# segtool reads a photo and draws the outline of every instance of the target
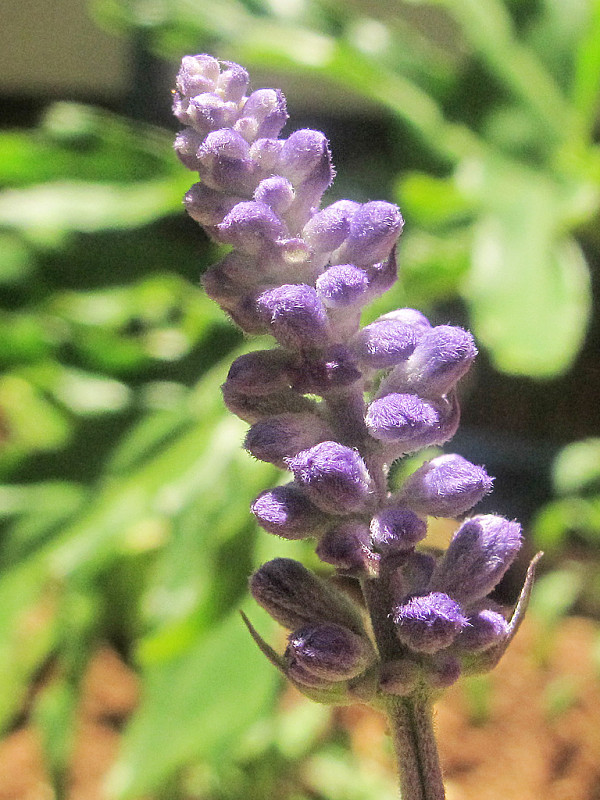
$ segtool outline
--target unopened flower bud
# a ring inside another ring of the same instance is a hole
[[[406,603],[394,608],[393,619],[396,626],[396,633],[398,637],[406,646],[418,652],[433,653],[450,645],[458,634],[467,624],[467,619],[463,613],[460,605],[446,594],[441,592],[432,592],[423,596],[415,596]]]
[[[296,186],[319,176],[325,183],[324,189],[328,186],[333,177],[333,171],[331,167],[331,160],[327,138],[321,132],[308,129],[303,129],[295,132],[284,142],[281,156],[282,174],[289,179]]]
[[[281,215],[289,208],[295,197],[293,186],[287,179],[279,176],[274,176],[263,180],[259,183],[255,191],[254,198],[257,202],[265,204],[273,210],[276,214]]]
[[[357,451],[333,441],[324,441],[310,449],[298,453],[294,458],[289,460],[289,465],[297,482],[304,487],[314,504],[327,513],[338,514],[346,514],[363,510],[367,502],[371,488],[371,480],[365,464]]]
[[[216,89],[220,93],[224,100],[236,103],[239,103],[243,97],[249,85],[249,76],[247,71],[239,65],[233,62],[225,61],[226,69],[222,71],[216,83]]]
[[[320,442],[330,439],[332,435],[331,429],[320,417],[314,414],[300,414],[288,413],[269,417],[258,422],[251,427],[246,436],[244,446],[249,453],[259,460],[272,463],[284,468],[286,467],[286,460],[303,450],[307,449]]]
[[[190,124],[201,133],[207,133],[229,127],[234,124],[238,114],[237,104],[225,101],[215,93],[209,92],[192,97],[189,101],[186,112]]]
[[[247,99],[244,105],[239,119],[235,128],[250,142],[257,139],[276,138],[287,121],[288,117],[285,98],[281,91],[272,89],[261,89],[252,93]]]
[[[174,142],[174,149],[181,162],[189,169],[196,171],[202,167],[198,156],[198,152],[204,140],[204,136],[190,127],[186,127],[176,135]]]
[[[318,277],[316,283],[316,290],[324,305],[329,308],[340,309],[359,304],[365,299],[369,288],[369,276],[364,270],[352,265],[337,265],[329,268]]]
[[[328,322],[326,312],[314,288],[305,284],[285,284],[261,294],[257,300],[257,308],[270,325],[270,331],[280,344],[294,350],[299,350],[307,347],[322,346],[327,343],[328,333]]]
[[[314,678],[327,682],[348,680],[362,674],[367,667],[375,661],[375,654],[371,645],[366,637],[360,636],[343,626],[332,623],[323,623],[319,624],[309,624],[291,634],[285,655],[290,676],[302,683],[302,675],[306,673]],[[296,666],[301,669],[296,672]]]
[[[388,257],[402,230],[404,222],[401,214],[397,206],[383,201],[371,201],[361,206],[351,218],[349,234],[343,244],[336,253],[339,261],[352,263],[360,266],[369,265],[383,261]]]
[[[445,454],[425,463],[406,480],[399,495],[399,499],[418,512],[434,516],[451,518],[466,512],[482,499],[492,488],[493,480],[482,467],[474,465],[458,454]]]
[[[252,185],[252,174],[254,166],[250,156],[248,144],[238,133],[231,129],[226,128],[209,133],[198,151],[199,167],[199,173],[202,179],[212,188],[230,193],[246,193]]]
[[[521,528],[519,524],[494,515],[479,515],[465,521],[456,532],[443,558],[438,564],[431,584],[439,591],[447,592],[461,602],[471,602],[485,597],[499,582],[519,551],[521,544]]]
[[[255,351],[241,355],[233,362],[229,370],[226,383],[231,390],[256,395],[266,395],[289,387],[289,380],[286,373],[289,363],[288,355],[284,351],[277,349]]]
[[[434,444],[442,444],[454,435],[458,426],[460,414],[456,397],[431,401],[423,399],[413,394],[400,394],[392,393],[376,399],[369,405],[365,419],[370,435],[379,441],[395,445],[395,452],[406,453]]]
[[[392,320],[381,320],[366,326],[355,336],[352,345],[353,350],[362,365],[372,369],[382,369],[392,367],[408,358],[414,350],[417,344],[417,333],[412,325]]]
[[[262,419],[275,415],[287,413],[312,413],[315,409],[315,403],[309,399],[297,393],[291,389],[286,389],[263,395],[236,391],[227,382],[221,386],[225,405],[233,413],[241,419],[251,424],[255,423]]]
[[[293,630],[311,623],[332,622],[346,627],[359,635],[363,628],[359,613],[348,597],[330,583],[314,574],[297,561],[286,558],[277,558],[262,565],[250,579],[250,591],[255,600],[278,622],[288,629]]]
[[[334,566],[343,573],[358,577],[373,577],[378,573],[379,556],[371,547],[369,528],[364,523],[352,520],[330,529],[322,536],[316,549],[317,554],[321,560]]]
[[[207,92],[211,92],[215,90],[220,71],[219,63],[215,58],[206,54],[191,56],[183,56],[180,69],[176,78],[176,85],[179,92],[184,95],[191,97]]]
[[[381,511],[372,518],[370,526],[372,543],[376,550],[384,554],[400,552],[411,549],[427,535],[427,524],[412,511],[406,508],[395,508]]]
[[[296,485],[292,483],[284,486],[279,486],[261,493],[252,504],[251,509],[261,527],[268,532],[289,540],[306,538],[319,532],[325,523],[323,515],[310,501],[304,492]]]
[[[456,639],[455,646],[462,652],[480,652],[500,642],[508,633],[508,624],[505,618],[499,613],[490,609],[483,609],[477,612],[468,614],[467,625]]]
[[[267,204],[253,201],[237,203],[218,226],[220,239],[223,243],[230,244],[247,254],[257,254],[268,244],[273,242],[284,233],[284,225]]]
[[[445,689],[454,684],[460,678],[461,672],[461,665],[459,660],[454,654],[450,653],[441,652],[435,654],[426,664],[427,668],[426,681],[431,688],[438,689]]]
[[[292,386],[296,391],[324,396],[350,385],[359,379],[361,375],[351,354],[343,345],[332,345],[315,356],[307,353],[304,358],[291,369],[289,373]]]
[[[307,223],[302,231],[302,235],[314,250],[319,253],[331,252],[339,247],[350,233],[350,219],[360,207],[359,203],[347,200],[340,200],[316,213]]]
[[[184,203],[188,214],[196,221],[206,228],[210,228],[219,225],[231,210],[240,202],[241,198],[229,196],[210,188],[202,183],[194,183],[184,196]]]
[[[418,332],[420,339],[425,332],[430,331],[432,326],[426,316],[417,310],[410,308],[401,308],[387,313],[377,318],[376,323],[389,320],[410,325]]]
[[[283,148],[283,141],[272,138],[257,139],[251,146],[249,153],[252,160],[260,169],[263,174],[271,176],[275,172],[279,172],[280,161]]]

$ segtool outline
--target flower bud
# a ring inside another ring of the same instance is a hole
[[[176,135],[174,142],[174,149],[181,162],[189,169],[197,171],[202,167],[198,157],[198,152],[204,140],[204,136],[190,127],[186,127]]]
[[[352,348],[361,364],[368,368],[375,369],[381,369],[392,367],[408,358],[414,350],[417,344],[417,335],[413,326],[409,324],[392,320],[381,320],[366,326],[355,336],[352,342]]]
[[[387,313],[377,318],[376,323],[389,320],[410,325],[414,328],[419,340],[423,334],[431,329],[431,325],[428,319],[420,311],[410,308],[401,308]]]
[[[284,233],[284,225],[270,207],[263,203],[252,201],[237,203],[218,226],[220,239],[223,243],[230,244],[247,254],[257,254]]]
[[[293,186],[287,179],[279,176],[274,176],[263,180],[259,183],[255,191],[254,196],[255,201],[265,204],[273,210],[276,214],[281,215],[289,208],[295,197]]]
[[[372,646],[366,637],[360,636],[343,626],[331,623],[309,624],[291,634],[285,656],[288,666],[289,675],[301,682],[304,674],[325,682],[348,680],[362,674],[367,667],[375,661],[375,655]]]
[[[250,591],[255,600],[278,622],[288,629],[293,630],[311,623],[332,622],[344,626],[359,634],[363,629],[359,613],[350,600],[332,584],[314,574],[297,561],[286,558],[276,558],[260,567],[250,579]]]
[[[295,455],[301,450],[305,450],[320,442],[331,438],[332,433],[328,425],[318,416],[314,414],[300,414],[288,413],[266,418],[258,422],[251,427],[246,436],[244,446],[249,453],[259,460],[275,464],[283,468],[286,468],[286,460]]]
[[[357,451],[333,441],[325,441],[307,450],[301,452],[288,462],[296,480],[307,492],[314,504],[327,513],[336,514],[346,514],[364,510],[371,488],[371,480],[365,464]]]
[[[316,279],[316,290],[324,305],[328,308],[340,309],[359,304],[365,301],[369,285],[369,276],[365,271],[352,265],[335,265],[326,270]]]
[[[200,177],[212,188],[232,193],[246,193],[251,185],[254,165],[251,159],[248,144],[238,133],[233,130],[225,128],[208,134],[198,152]]]
[[[328,186],[333,178],[333,171],[331,167],[331,160],[327,138],[321,132],[308,129],[303,129],[292,133],[288,139],[284,141],[281,158],[281,169],[284,176],[290,179],[293,184],[297,186],[309,180],[320,178],[325,184],[324,189]]]
[[[322,536],[316,549],[317,554],[321,560],[334,566],[345,573],[357,577],[375,577],[378,571],[379,556],[371,547],[369,529],[364,523],[352,520],[330,529]]]
[[[241,101],[249,85],[249,77],[248,72],[238,64],[224,60],[223,64],[227,67],[221,73],[216,83],[216,89],[220,93],[224,100],[236,103]]]
[[[289,413],[313,413],[316,407],[314,402],[290,389],[286,389],[263,395],[235,391],[227,382],[221,386],[225,405],[233,413],[241,419],[251,424],[255,423],[262,419],[275,415]]]
[[[350,352],[342,345],[334,345],[316,354],[306,353],[303,358],[290,369],[289,374],[292,387],[299,392],[325,396],[340,389],[348,386],[360,379],[361,375]]]
[[[231,210],[240,202],[241,198],[229,196],[210,188],[203,183],[194,183],[184,196],[184,202],[187,212],[195,221],[207,228],[219,225]]]
[[[349,234],[347,238],[336,254],[339,261],[352,263],[358,266],[370,265],[386,260],[402,231],[404,222],[401,214],[397,206],[383,201],[371,201],[361,206],[351,218]]]
[[[447,592],[461,602],[472,602],[486,596],[498,583],[516,556],[521,545],[521,528],[519,524],[494,515],[479,515],[465,521],[456,532],[443,558],[438,564],[431,583],[437,590]]]
[[[369,405],[365,419],[370,435],[380,441],[395,445],[394,452],[399,454],[413,451],[434,444],[442,444],[454,435],[458,426],[460,415],[458,403],[455,397],[433,401],[425,400],[413,394],[401,394],[391,393],[375,400]]]
[[[326,312],[314,288],[305,284],[285,284],[260,294],[257,301],[257,307],[263,318],[269,322],[272,335],[285,347],[295,350],[300,350],[304,348],[322,346],[328,342],[328,322]]]
[[[483,609],[477,612],[469,614],[467,621],[467,625],[456,639],[455,646],[462,652],[480,652],[498,643],[507,635],[509,627],[505,618],[499,613],[490,609]]]
[[[268,532],[286,539],[294,540],[306,538],[316,534],[325,523],[323,515],[310,501],[304,492],[293,482],[284,486],[279,486],[261,493],[252,504],[251,509],[261,527]]]
[[[394,608],[393,619],[396,626],[396,634],[403,644],[418,652],[433,653],[450,645],[458,634],[467,624],[467,620],[459,604],[445,593],[437,592],[432,592],[423,596],[415,596],[406,603]]]
[[[302,236],[317,253],[327,253],[337,249],[349,235],[350,229],[350,219],[360,207],[359,203],[347,200],[340,200],[317,212],[306,224],[302,232]]]
[[[257,139],[251,146],[249,153],[252,160],[259,168],[262,173],[271,177],[273,173],[279,172],[280,161],[283,148],[283,141],[272,138]]]
[[[409,550],[425,537],[427,533],[427,524],[413,512],[406,508],[396,508],[381,511],[372,518],[370,526],[372,543],[375,548],[384,555]]]
[[[214,91],[219,78],[220,70],[218,61],[210,55],[203,54],[194,56],[184,56],[181,62],[181,66],[176,79],[177,90],[183,95],[191,97],[207,92]]]
[[[399,495],[399,499],[418,512],[439,517],[455,517],[470,509],[491,491],[493,480],[482,467],[474,465],[458,454],[445,454],[425,463],[406,480]]]
[[[426,681],[431,688],[438,689],[445,689],[454,684],[459,678],[461,674],[461,665],[459,659],[451,653],[440,652],[435,654],[426,664],[427,668]]]
[[[386,292],[393,286],[397,279],[397,262],[395,249],[392,249],[388,257],[384,260],[369,267],[369,286],[368,295],[369,301],[375,299]]]
[[[216,131],[230,127],[234,124],[238,114],[238,108],[236,103],[225,101],[215,93],[209,92],[192,97],[189,101],[186,111],[187,118],[191,126],[201,133],[207,134],[212,131]]]
[[[287,121],[288,117],[285,98],[281,91],[272,89],[261,89],[252,93],[246,100],[236,127],[244,137],[250,142],[256,139],[276,138]]]
[[[289,362],[287,354],[280,349],[254,351],[241,355],[232,364],[228,372],[226,383],[231,390],[256,395],[266,395],[289,387],[289,381],[286,372]]]

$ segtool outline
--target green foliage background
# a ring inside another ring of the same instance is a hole
[[[32,713],[41,727],[58,797],[65,789],[80,682],[90,656],[102,640],[114,643],[142,677],[143,701],[125,732],[122,753],[108,783],[111,797],[286,798],[392,798],[395,790],[386,775],[365,774],[345,756],[342,732],[325,738],[330,711],[305,704],[284,713],[278,704],[279,680],[240,624],[236,610],[244,605],[247,576],[257,564],[276,553],[312,560],[304,545],[281,545],[254,530],[247,505],[262,488],[280,479],[275,469],[252,461],[239,448],[245,426],[224,413],[218,389],[237,350],[262,344],[244,342],[198,287],[198,273],[219,256],[183,214],[180,198],[192,179],[171,153],[171,132],[96,108],[61,101],[50,106],[37,128],[0,133],[0,356],[4,370],[0,380],[0,510],[3,526],[0,553],[0,722],[5,731],[14,724],[37,674],[51,661],[58,677],[38,696]],[[98,0],[90,7],[100,24],[126,37],[139,51],[175,63],[184,53],[209,51],[288,84],[323,107],[334,99],[348,121],[372,115],[384,121],[386,155],[333,152],[341,172],[330,197],[382,197],[399,202],[408,221],[402,252],[402,280],[368,315],[409,304],[433,312],[441,304],[462,303],[476,337],[499,372],[542,380],[569,370],[582,346],[593,310],[592,273],[599,257],[600,149],[597,142],[600,75],[600,3],[596,0],[448,0],[379,4],[365,0],[218,0]],[[533,536],[558,559],[574,531],[596,549],[600,532],[597,439],[562,454],[555,470],[559,498],[536,517]],[[539,609],[550,618],[576,602],[582,582],[579,564],[546,576],[561,581],[567,602],[559,611],[540,594]],[[273,628],[254,606],[249,613],[266,636]],[[596,578],[590,602],[596,610],[600,587]],[[167,107],[168,97],[149,101]]]

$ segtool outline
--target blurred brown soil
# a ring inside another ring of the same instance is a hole
[[[599,624],[580,618],[568,618],[550,638],[544,636],[527,620],[497,669],[489,676],[488,713],[476,717],[472,694],[460,683],[448,691],[437,707],[436,722],[449,800],[600,800],[600,681],[592,652],[598,648]],[[69,780],[68,800],[106,800],[102,790],[103,780],[117,753],[121,727],[137,703],[138,683],[135,674],[125,666],[114,651],[106,647],[98,651],[88,671],[79,716],[77,740]],[[0,800],[52,800],[53,796],[44,767],[42,751],[38,737],[31,724],[25,724],[0,741]],[[385,724],[377,714],[360,705],[338,711],[344,722],[350,729],[353,749],[362,760],[388,764]]]

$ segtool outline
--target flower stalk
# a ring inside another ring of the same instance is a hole
[[[184,57],[174,93],[174,113],[184,126],[175,141],[176,154],[200,179],[185,195],[186,209],[214,241],[231,249],[202,276],[205,290],[246,334],[272,334],[276,347],[243,355],[234,362],[222,390],[225,406],[250,425],[244,445],[255,458],[278,465],[290,474],[288,483],[263,492],[250,508],[261,528],[284,539],[315,538],[317,555],[339,575],[359,582],[365,603],[357,603],[328,578],[317,576],[292,559],[278,558],[262,566],[250,579],[251,594],[289,633],[286,652],[277,655],[245,618],[251,634],[267,658],[304,694],[318,701],[339,704],[363,701],[387,713],[396,752],[403,800],[444,800],[444,789],[432,724],[432,702],[463,674],[486,671],[495,665],[516,631],[527,605],[535,564],[531,566],[516,610],[511,619],[488,597],[516,556],[522,541],[519,524],[491,514],[463,518],[445,554],[427,547],[427,517],[463,517],[493,486],[486,470],[453,453],[423,463],[395,493],[388,489],[388,470],[393,461],[430,445],[442,445],[456,433],[460,414],[456,386],[478,354],[471,333],[452,325],[433,325],[416,309],[398,309],[360,328],[362,307],[392,287],[397,274],[396,244],[405,223],[399,209],[389,202],[340,200],[322,208],[321,201],[334,176],[327,138],[317,130],[298,130],[281,139],[287,115],[284,95],[274,89],[249,90],[249,76],[241,66],[202,55]]]

